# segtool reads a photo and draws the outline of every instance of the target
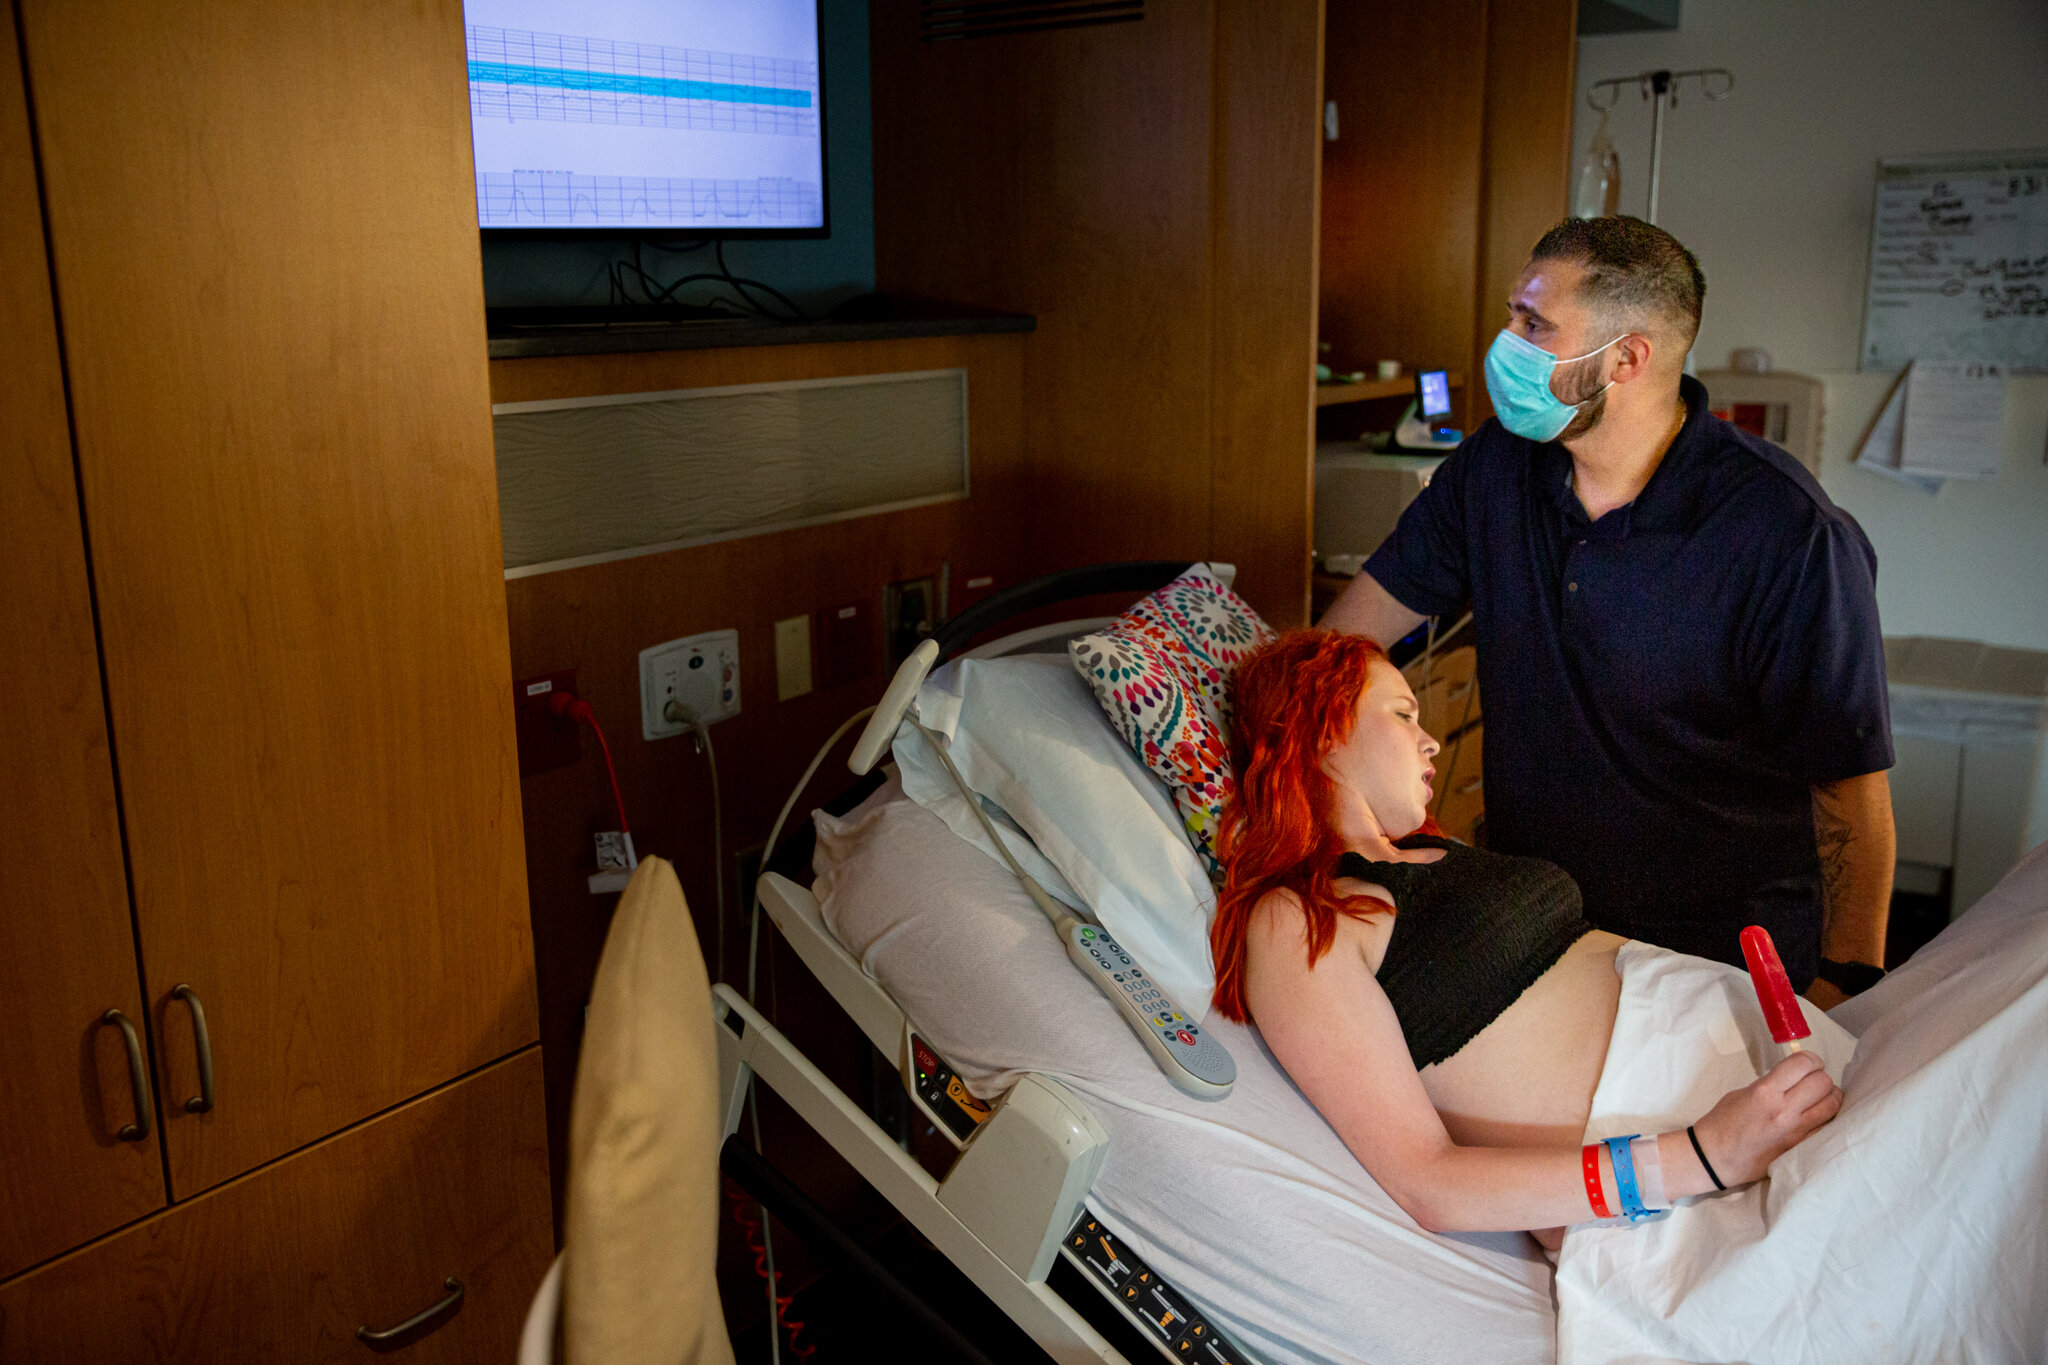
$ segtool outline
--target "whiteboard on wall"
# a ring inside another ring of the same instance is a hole
[[[1860,368],[1865,371],[1896,371],[1914,360],[1951,363],[1988,362],[2012,371],[2048,371],[2048,151],[1881,162],[1878,167]]]

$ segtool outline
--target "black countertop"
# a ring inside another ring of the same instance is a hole
[[[489,358],[504,359],[611,353],[810,344],[976,334],[1024,333],[1036,330],[1034,316],[972,307],[887,300],[861,300],[834,319],[784,324],[747,318],[644,319],[563,323],[513,321],[510,310],[489,314]]]

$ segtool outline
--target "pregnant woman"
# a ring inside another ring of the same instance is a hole
[[[1616,956],[1627,940],[1586,924],[1574,882],[1554,864],[1474,850],[1430,835],[1401,836],[1426,825],[1437,742],[1420,727],[1418,705],[1401,672],[1365,637],[1310,629],[1285,635],[1241,663],[1234,686],[1236,795],[1222,819],[1220,846],[1227,875],[1212,928],[1217,1008],[1229,1019],[1255,1022],[1273,1054],[1379,1184],[1423,1227],[1436,1231],[1529,1229],[1554,1250],[1565,1224],[1670,1206],[1673,1200],[1759,1180],[1773,1160],[1835,1116],[1843,1097],[1813,1053],[1795,1053],[1750,1085],[1730,1091],[1688,1125],[1626,1143],[1582,1145],[1622,995]]]

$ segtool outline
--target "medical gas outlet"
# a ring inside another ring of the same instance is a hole
[[[709,632],[652,646],[639,654],[643,740],[652,740],[684,734],[692,728],[691,717],[711,723],[739,714],[741,708],[736,629]]]

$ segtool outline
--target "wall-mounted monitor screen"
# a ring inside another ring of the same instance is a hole
[[[1419,412],[1425,420],[1446,416],[1452,411],[1447,371],[1428,371],[1417,374]]]
[[[566,235],[656,232],[678,236],[763,234],[825,236],[827,226],[818,0],[464,0],[478,213],[481,228]]]

